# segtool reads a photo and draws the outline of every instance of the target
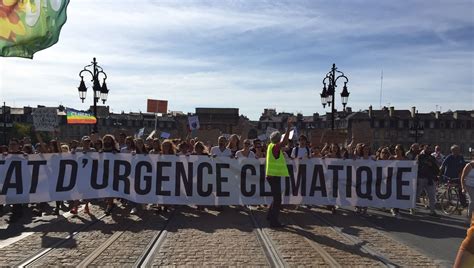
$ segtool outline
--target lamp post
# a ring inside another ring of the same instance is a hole
[[[93,94],[93,103],[94,115],[96,119],[96,122],[94,126],[94,132],[98,132],[97,104],[100,98],[104,105],[107,99],[109,91],[106,84],[107,74],[103,71],[102,67],[98,65],[95,56],[90,65],[85,66],[83,70],[78,74],[81,78],[80,86],[78,88],[79,96],[83,104],[86,97],[87,87],[85,86],[83,73],[88,73],[92,76],[91,82],[93,82],[93,88],[92,86]],[[103,79],[102,87],[99,81],[99,77],[102,73]]]
[[[331,108],[331,127],[334,131],[335,115],[336,111],[335,104],[335,89],[337,86],[336,81],[341,78],[345,79],[343,90],[340,95],[341,95],[343,107],[344,111],[347,104],[349,95],[350,94],[347,89],[348,78],[344,74],[343,72],[337,70],[336,66],[337,65],[333,64],[331,71],[327,73],[325,78],[323,80],[323,89],[320,95],[323,108],[327,105]],[[337,72],[338,76],[335,76]],[[327,83],[327,88],[326,86]]]
[[[413,126],[410,127],[409,132],[410,136],[415,138],[415,143],[418,143],[418,138],[421,138],[424,134],[424,128],[423,126],[419,124],[419,121],[418,112],[416,112],[415,115],[413,123]]]

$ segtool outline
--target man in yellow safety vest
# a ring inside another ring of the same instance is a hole
[[[292,124],[290,118],[288,118],[286,132],[282,141],[280,132],[276,131],[270,135],[270,139],[271,143],[268,145],[266,157],[266,178],[270,186],[273,199],[267,215],[271,227],[282,227],[283,225],[279,222],[278,218],[282,202],[282,198],[281,177],[285,177],[289,176],[287,165],[283,152],[283,148],[287,145]]]

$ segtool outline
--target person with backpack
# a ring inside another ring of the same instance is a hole
[[[298,142],[298,146],[294,147],[291,153],[291,158],[294,159],[300,159],[309,158],[311,157],[311,153],[310,148],[308,145],[308,140],[306,136],[302,134],[299,137]]]

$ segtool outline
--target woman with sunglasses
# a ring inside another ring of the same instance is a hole
[[[238,158],[250,158],[255,159],[255,153],[250,150],[251,143],[249,139],[245,139],[243,145],[244,143],[244,148],[236,152],[235,157]]]

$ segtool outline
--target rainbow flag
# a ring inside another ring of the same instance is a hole
[[[86,112],[73,109],[69,108],[66,108],[67,120],[67,124],[96,124],[97,119],[90,112]]]
[[[34,53],[54,45],[58,41],[60,32],[62,27],[66,21],[66,9],[70,0],[0,0],[0,56],[9,57],[16,57],[33,58]]]

